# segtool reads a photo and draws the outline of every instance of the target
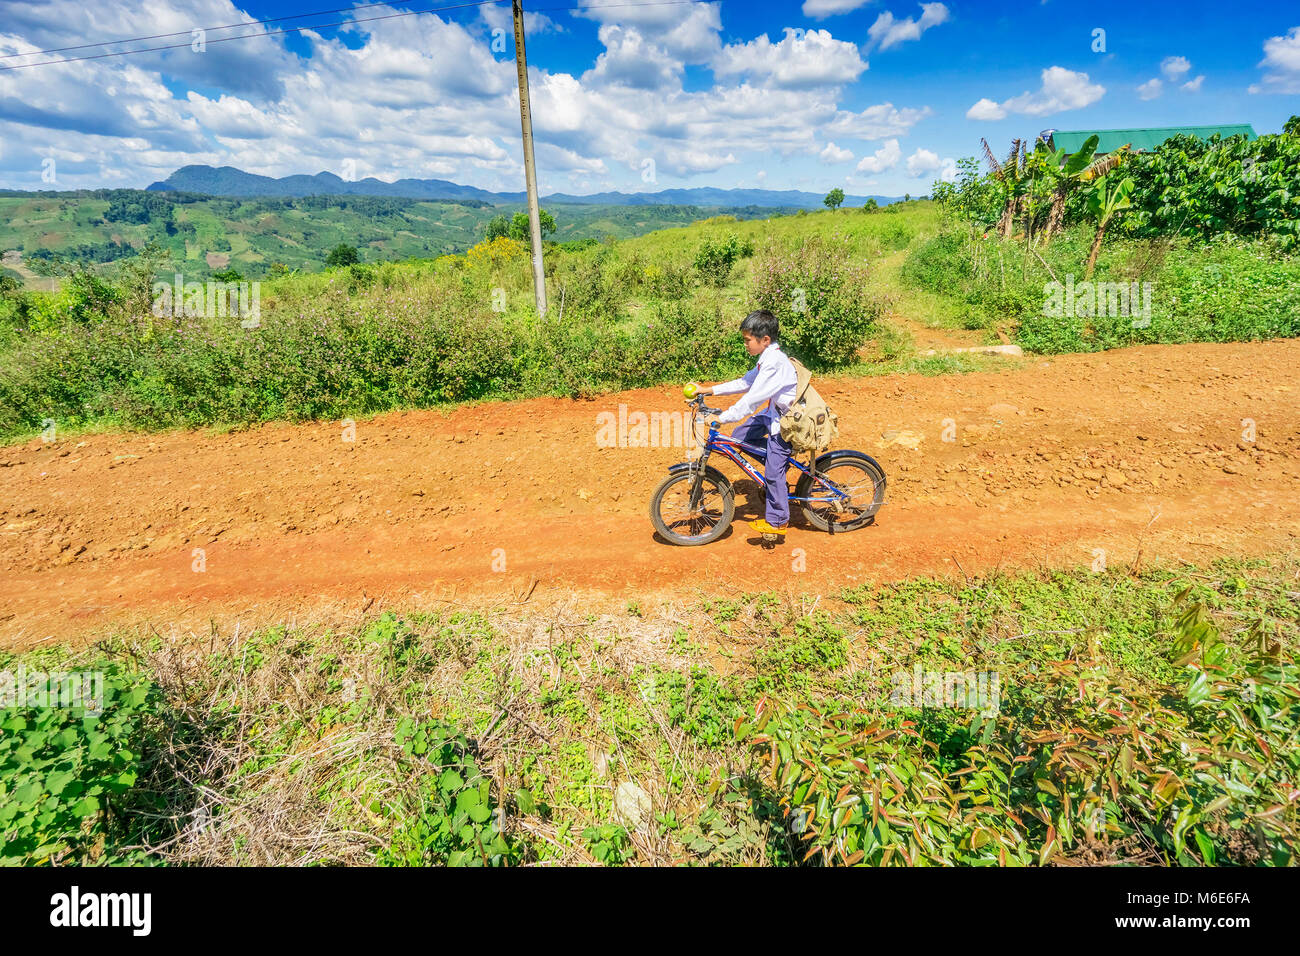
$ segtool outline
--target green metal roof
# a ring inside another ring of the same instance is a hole
[[[1070,131],[1056,130],[1051,136],[1053,148],[1064,148],[1068,154],[1077,151],[1088,138],[1094,134],[1099,137],[1097,153],[1107,153],[1129,143],[1133,151],[1153,151],[1166,140],[1176,135],[1185,134],[1207,139],[1217,132],[1224,138],[1244,134],[1249,141],[1258,138],[1250,124],[1229,125],[1152,128],[1074,130]]]

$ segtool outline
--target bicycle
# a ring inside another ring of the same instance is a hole
[[[763,488],[763,475],[745,459],[749,457],[761,464],[765,461],[765,449],[720,433],[716,419],[708,423],[708,432],[699,458],[670,466],[669,475],[657,488],[650,503],[650,517],[658,533],[667,541],[678,546],[701,546],[715,541],[725,533],[734,518],[734,491],[730,480],[708,461],[714,453],[738,465],[747,476]],[[792,457],[790,465],[801,473],[789,501],[798,502],[806,519],[816,528],[833,534],[854,530],[872,523],[884,499],[886,477],[879,463],[864,453],[843,448],[818,455],[810,468]],[[720,410],[704,406],[702,395],[686,402],[692,408],[691,427],[693,436],[698,435],[701,414],[720,415]]]

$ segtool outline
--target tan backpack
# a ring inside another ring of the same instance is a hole
[[[805,366],[796,359],[791,358],[797,377],[796,396],[790,407],[779,419],[780,436],[790,445],[796,454],[818,454],[829,446],[838,434],[838,417],[811,384],[811,374]]]

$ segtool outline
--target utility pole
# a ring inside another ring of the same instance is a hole
[[[540,316],[546,316],[547,308],[542,252],[542,240],[533,145],[532,125],[529,96],[522,6],[520,0],[512,0],[517,68],[528,207],[532,248],[536,306]]]

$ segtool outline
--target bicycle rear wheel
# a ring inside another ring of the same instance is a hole
[[[839,453],[817,459],[817,482],[807,473],[801,477],[796,488],[796,497],[815,500],[801,502],[803,513],[810,523],[819,530],[837,532],[853,530],[869,524],[883,503],[886,481],[883,470],[871,457],[860,453],[848,454]]]
[[[707,473],[701,475],[685,471],[668,476],[657,488],[650,503],[650,517],[658,533],[671,543],[681,546],[699,546],[715,541],[725,533],[734,516],[734,496],[730,483]],[[700,497],[696,508],[689,507],[693,482],[698,477],[701,482]]]

